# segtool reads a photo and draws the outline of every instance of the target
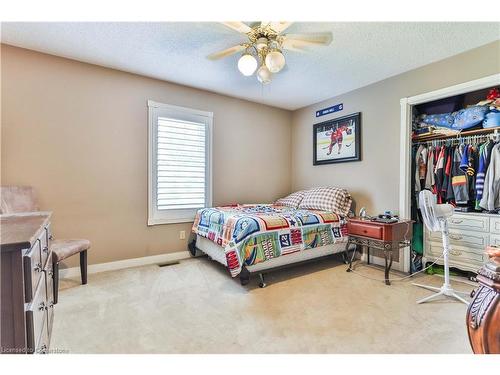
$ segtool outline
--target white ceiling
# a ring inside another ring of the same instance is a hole
[[[185,23],[168,22],[164,23],[74,23],[2,23],[1,39],[4,43],[190,86],[291,110],[315,103],[389,77],[500,39],[500,23],[295,23],[286,31],[290,33],[328,31],[333,32],[333,43],[327,47],[313,47],[306,53],[286,52],[287,69],[274,76],[272,84],[262,87],[254,77],[244,77],[236,69],[238,54],[219,61],[206,60],[206,55],[243,42],[246,37],[218,23],[199,22]]]

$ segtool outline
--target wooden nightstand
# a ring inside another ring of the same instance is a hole
[[[390,285],[389,276],[389,272],[392,265],[393,255],[393,251],[406,247],[411,245],[412,233],[412,225],[413,221],[409,220],[402,220],[396,223],[388,224],[365,219],[353,218],[348,220],[347,226],[348,232],[348,241],[346,249],[352,244],[356,245],[356,249],[351,257],[347,271],[349,273],[352,269],[352,263],[355,257],[358,247],[362,248],[367,247],[368,263],[369,263],[370,248],[380,249],[384,252],[385,266],[385,281],[386,285]]]

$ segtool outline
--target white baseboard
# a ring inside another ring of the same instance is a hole
[[[92,274],[102,272],[122,269],[147,265],[176,261],[189,258],[191,254],[187,251],[177,252],[145,257],[122,260],[118,261],[89,265],[87,270],[88,274]],[[80,267],[74,267],[70,268],[59,268],[59,278],[70,277],[75,277],[80,275]]]

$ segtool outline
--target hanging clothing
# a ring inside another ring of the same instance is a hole
[[[434,169],[434,147],[430,146],[428,150],[427,165],[425,180],[425,189],[433,190],[432,189],[432,188],[435,184]]]
[[[443,199],[442,188],[444,184],[444,179],[445,157],[444,159],[445,151],[445,146],[440,147],[435,167],[435,178],[436,182],[435,187],[435,191],[437,198],[439,204],[443,203]]]
[[[457,204],[467,204],[469,198],[467,180],[466,175],[461,166],[464,155],[468,155],[468,146],[463,144],[459,145],[461,146],[456,147],[453,154],[452,169],[452,187],[454,199]]]
[[[483,195],[479,205],[486,210],[492,211],[496,209],[500,208],[500,142],[491,149],[490,157],[490,161],[485,177],[484,182]]]
[[[476,194],[475,199],[475,210],[481,210],[480,203],[483,193],[484,182],[486,167],[486,157],[485,152],[486,144],[482,144],[479,148],[478,156],[479,162],[479,166],[477,170],[475,185]]]
[[[417,152],[415,155],[415,163],[416,167],[415,174],[415,192],[418,194],[422,188],[420,181],[421,179],[420,177],[422,165],[424,162],[422,158],[422,152],[425,148],[424,144],[417,147]]]

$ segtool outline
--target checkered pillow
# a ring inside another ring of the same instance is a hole
[[[299,208],[304,209],[313,209],[331,211],[343,216],[347,216],[352,202],[351,196],[346,189],[335,188],[331,187],[321,187],[307,190],[302,200],[299,205]]]
[[[274,204],[276,205],[280,205],[289,207],[298,208],[298,207],[302,200],[306,191],[305,190],[301,190],[293,193],[283,198],[278,199]]]

